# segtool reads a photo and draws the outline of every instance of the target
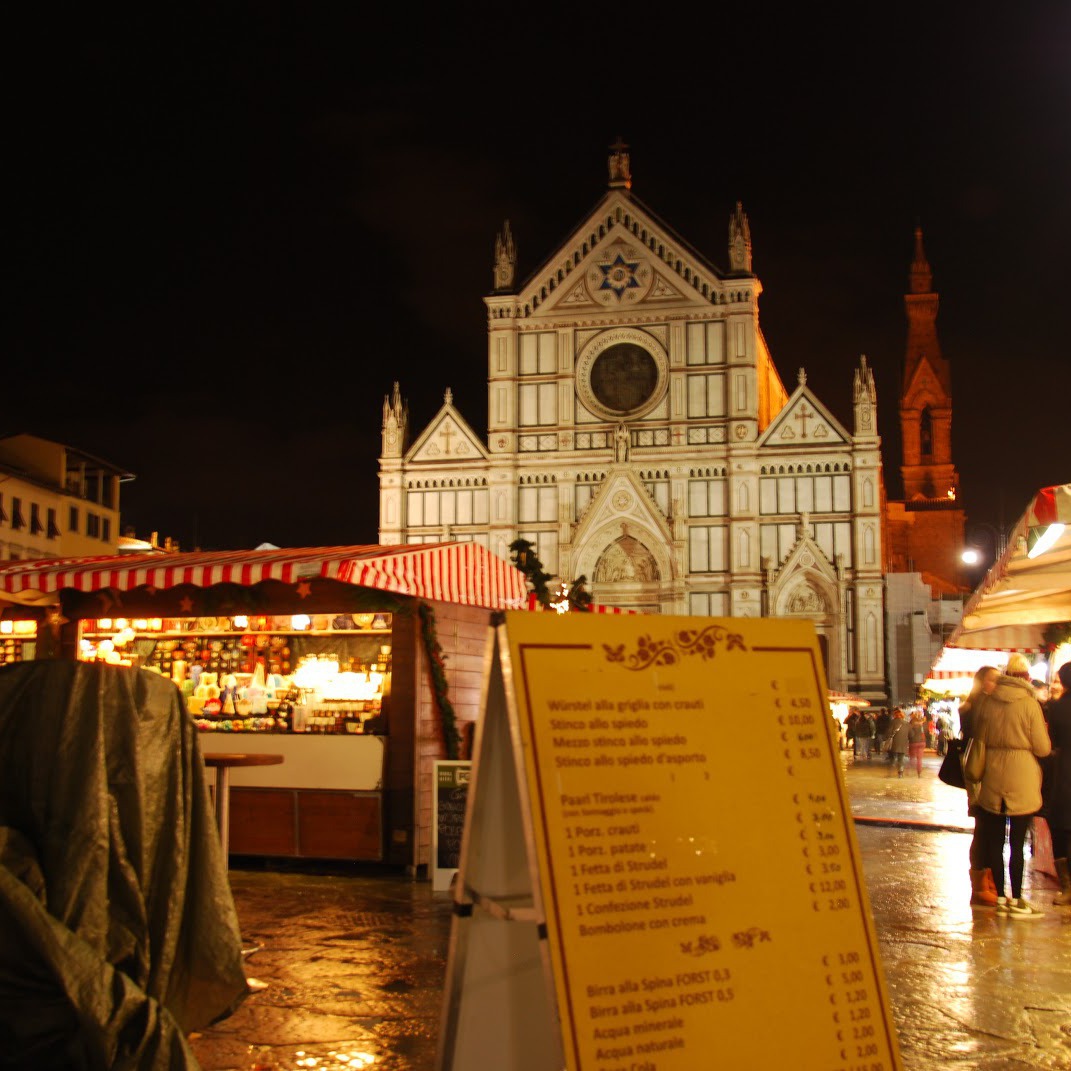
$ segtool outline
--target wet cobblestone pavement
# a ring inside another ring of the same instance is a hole
[[[970,907],[966,834],[951,830],[970,827],[963,793],[937,781],[938,758],[928,754],[922,776],[889,777],[881,759],[856,764],[844,753],[845,774],[905,1066],[910,1071],[1010,1071],[1071,1069],[1071,908],[1051,907],[1054,881],[1028,868],[1025,895],[1046,911],[1044,917],[1029,924]],[[269,985],[250,996],[234,1015],[193,1039],[192,1045],[205,1071],[266,1067],[373,1068],[377,1071],[430,1071],[434,1066],[451,915],[448,894],[432,893],[430,884],[375,870],[323,875],[235,868],[230,877],[244,937],[264,947],[247,961],[248,973]]]

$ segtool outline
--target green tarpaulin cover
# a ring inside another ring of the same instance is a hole
[[[185,1035],[229,1015],[247,995],[238,925],[196,733],[176,686],[148,670],[51,660],[0,668],[0,1069],[198,1068]]]

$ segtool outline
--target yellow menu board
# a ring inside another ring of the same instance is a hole
[[[901,1071],[900,1061],[846,793],[842,780],[815,633],[810,621],[536,614],[498,614],[490,641],[457,881],[437,1068],[441,1071],[560,1071],[690,1071],[696,1067],[836,1071]]]
[[[822,1069],[826,1071],[893,1071],[901,1066],[849,808],[839,768],[815,632],[809,621],[510,613],[499,648],[523,756],[525,785],[566,1067],[579,1071],[689,1071],[697,1067]]]

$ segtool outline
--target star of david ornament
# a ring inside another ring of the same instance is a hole
[[[640,288],[640,283],[636,277],[639,261],[626,261],[619,252],[614,260],[608,264],[599,266],[604,276],[598,289],[612,291],[619,300],[626,290]]]

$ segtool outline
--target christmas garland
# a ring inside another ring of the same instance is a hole
[[[1071,642],[1071,622],[1055,622],[1047,624],[1042,634],[1044,643],[1049,654],[1053,653],[1057,647],[1065,643]]]
[[[437,638],[434,612],[431,606],[424,602],[418,602],[418,610],[422,627],[422,634],[431,674],[433,691],[440,716],[446,758],[452,760],[460,759],[461,738],[457,726],[456,714],[448,695],[448,684],[445,672],[445,660],[442,648]]]

